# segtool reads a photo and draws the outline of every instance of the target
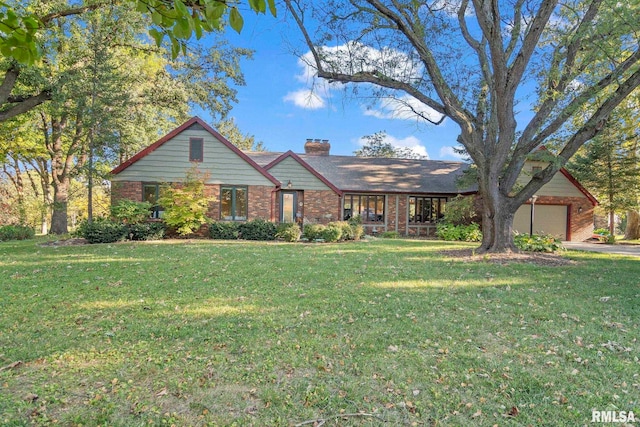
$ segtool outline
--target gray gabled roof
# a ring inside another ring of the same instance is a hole
[[[416,193],[451,194],[475,192],[477,188],[458,188],[457,180],[470,165],[462,162],[385,158],[345,156],[337,156],[331,155],[325,156],[298,154],[300,158],[335,186],[344,192]],[[248,154],[258,165],[265,167],[284,153],[262,152],[249,152]]]

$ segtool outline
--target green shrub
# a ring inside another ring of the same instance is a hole
[[[615,243],[615,235],[612,235],[608,229],[604,228],[600,228],[595,230],[594,230],[593,234],[598,236],[598,239],[602,242],[608,243],[612,244]]]
[[[25,226],[17,225],[8,225],[4,226],[0,226],[0,241],[19,240],[25,240],[34,238],[35,232],[33,228]]]
[[[127,236],[130,240],[137,241],[162,240],[164,237],[166,230],[166,225],[162,222],[149,222],[145,223],[126,224],[127,232]]]
[[[475,223],[468,225],[454,225],[447,223],[439,223],[437,226],[436,233],[437,237],[443,240],[450,241],[458,241],[475,242],[483,240],[479,225]]]
[[[328,226],[336,227],[341,229],[341,240],[356,240],[356,234],[357,230],[356,229],[357,225],[352,225],[347,221],[336,221],[334,222],[329,222]]]
[[[564,249],[561,243],[561,240],[551,235],[534,235],[530,236],[527,234],[516,234],[514,237],[514,242],[517,248],[524,251],[541,252],[553,252]]]
[[[276,235],[276,237],[289,242],[297,242],[300,238],[302,233],[299,226],[294,223],[283,223],[278,225]]]
[[[593,231],[593,234],[595,234],[603,236],[608,236],[610,235],[610,231],[608,229],[604,228],[598,228]]]
[[[446,203],[446,210],[444,216],[443,221],[449,224],[456,225],[470,225],[480,219],[475,209],[473,196],[457,196]]]
[[[239,224],[235,222],[214,222],[209,225],[209,237],[213,239],[232,240],[238,239],[239,235]]]
[[[396,239],[401,237],[399,232],[395,231],[387,231],[380,234],[379,237],[384,238],[392,239]]]
[[[320,237],[326,242],[337,242],[341,239],[342,235],[342,227],[335,223],[329,223],[320,233]]]
[[[96,218],[90,223],[85,220],[80,223],[74,234],[85,239],[90,243],[111,243],[124,240],[127,238],[128,228],[123,224],[111,220],[107,218]]]
[[[276,227],[274,223],[258,218],[241,224],[239,225],[240,238],[247,240],[269,241],[275,239]]]
[[[214,198],[206,196],[205,189],[206,175],[198,172],[196,168],[191,168],[186,174],[185,180],[181,183],[162,187],[158,204],[163,207],[164,211],[163,219],[167,225],[174,227],[177,233],[181,235],[187,235],[195,232],[204,224],[210,222],[206,215],[209,208],[209,204]]]
[[[362,217],[358,214],[355,215],[348,219],[348,223],[353,226],[362,225]]]
[[[364,227],[356,221],[350,221],[339,221],[331,222],[327,225],[310,223],[304,226],[303,238],[310,240],[308,241],[321,240],[328,242],[336,242],[342,240],[360,240],[364,234]]]
[[[365,234],[364,228],[362,225],[358,224],[352,224],[351,227],[353,231],[353,240],[360,240]]]
[[[137,224],[145,222],[149,217],[152,204],[148,202],[138,202],[130,200],[121,200],[115,205],[111,206],[110,210],[112,218],[118,222],[129,224]]]
[[[304,225],[303,236],[310,241],[313,241],[322,238],[321,234],[326,227],[321,224],[310,223]]]

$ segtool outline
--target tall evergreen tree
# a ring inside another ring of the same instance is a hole
[[[638,211],[640,207],[640,131],[636,125],[640,120],[638,91],[635,95],[613,112],[605,127],[599,135],[585,145],[569,163],[567,167],[597,198],[609,217],[609,230],[614,235],[615,221],[615,214],[627,214],[628,220],[628,226],[625,234],[627,238],[636,239],[640,231],[636,220]]]

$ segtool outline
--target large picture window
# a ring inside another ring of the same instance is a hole
[[[162,216],[163,210],[158,204],[159,195],[160,191],[160,185],[156,183],[144,183],[143,186],[143,201],[149,202],[152,205],[150,213],[150,218],[161,218]]]
[[[248,203],[248,193],[246,187],[221,187],[221,218],[224,220],[243,221],[247,219]]]
[[[435,223],[444,216],[447,198],[437,197],[427,197],[409,196],[409,222],[414,224],[427,223]]]
[[[384,222],[385,206],[385,197],[380,195],[355,195],[349,194],[344,196],[344,202],[343,219],[347,220],[354,216],[359,215],[362,219],[362,223],[369,223]]]

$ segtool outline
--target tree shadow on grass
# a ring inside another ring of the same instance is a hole
[[[3,290],[2,357],[6,362],[23,360],[21,367],[0,372],[6,391],[0,405],[12,420],[22,420],[30,409],[72,424],[74,419],[131,426],[145,420],[191,425],[206,423],[286,424],[342,411],[374,411],[392,422],[419,422],[428,417],[460,426],[478,422],[477,410],[492,423],[499,422],[505,407],[520,406],[520,422],[529,423],[549,414],[570,424],[580,420],[580,414],[601,403],[579,393],[592,389],[604,391],[604,383],[624,377],[635,369],[626,348],[637,349],[628,333],[639,318],[636,303],[638,266],[625,258],[590,262],[589,256],[575,256],[585,262],[560,268],[521,264],[470,263],[440,255],[441,243],[376,241],[363,243],[324,245],[239,245],[122,245],[45,254],[40,263],[0,267],[0,271],[18,273]],[[23,400],[27,393],[35,393],[46,406]],[[565,411],[562,396],[573,396],[573,411]],[[572,370],[585,371],[577,382]],[[589,359],[589,370],[581,363]]]

